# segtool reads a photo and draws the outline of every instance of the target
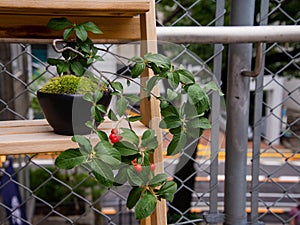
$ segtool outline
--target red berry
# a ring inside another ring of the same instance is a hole
[[[111,142],[114,144],[119,141],[119,140],[117,136],[113,138],[112,137]]]
[[[156,169],[156,165],[153,163],[151,163],[150,166],[151,171],[154,171]]]
[[[114,144],[115,143],[119,141],[119,139],[117,135],[113,133],[112,132],[109,136],[110,141]]]
[[[135,165],[134,166],[134,170],[137,172],[142,172],[143,169],[141,164],[137,164]]]
[[[118,135],[117,138],[118,136],[118,138],[120,142],[123,138],[123,137]]]
[[[112,132],[109,136],[110,141],[111,140],[116,137],[117,137],[117,135],[113,133]]]
[[[137,159],[136,158],[132,160],[131,162],[134,166],[137,162]]]
[[[117,136],[118,132],[117,128],[113,128],[111,131],[112,134],[116,134]]]

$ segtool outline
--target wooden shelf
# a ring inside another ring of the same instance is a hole
[[[52,31],[45,27],[50,18],[57,17],[67,17],[71,22],[80,23],[88,21],[92,21],[98,25],[103,32],[102,35],[91,36],[95,42],[108,43],[123,42],[140,40],[141,36],[140,27],[140,17],[150,10],[150,0],[133,0],[129,1],[125,0],[75,0],[70,2],[69,0],[53,0],[49,1],[31,0],[20,0],[16,1],[6,0],[0,0],[0,41],[15,42],[29,42],[34,43],[38,40],[40,44],[42,39],[44,43],[50,43],[52,39],[61,37],[61,33]]]
[[[62,38],[62,33],[47,29],[46,25],[51,18],[65,17],[76,24],[88,21],[94,22],[104,33],[100,35],[90,35],[91,39],[96,43],[121,43],[135,41],[141,41],[141,55],[150,52],[154,53],[157,52],[156,33],[155,4],[155,0],[49,0],[0,0],[0,42],[33,43],[51,43],[53,39]],[[72,147],[77,147],[77,144],[71,141],[71,136],[64,136],[55,134],[45,120],[23,120],[21,121],[0,121],[0,155],[15,154],[27,154],[51,152],[59,152]],[[153,98],[142,98],[146,95],[141,89],[141,96],[142,100],[140,105],[142,122],[135,122],[132,127],[140,136],[145,128],[144,124],[155,130],[159,142],[159,146],[153,155],[153,162],[157,165],[156,172],[159,173],[163,172],[162,135],[159,126],[160,117],[159,102]],[[142,225],[163,225],[167,224],[166,213],[166,206],[165,201],[159,201],[155,211],[151,216],[141,221]],[[111,122],[106,121],[99,127],[108,133],[114,125]],[[141,84],[145,85],[146,80],[154,74],[147,70],[142,74]],[[159,94],[159,88],[156,88],[154,94]],[[92,140],[96,140],[97,136],[91,136]]]
[[[78,147],[77,143],[74,143],[71,139],[72,136],[60,135],[54,133],[52,128],[49,125],[46,120],[15,120],[11,121],[0,121],[0,155],[19,154],[31,154],[35,153],[58,152],[64,151],[65,149]],[[116,122],[107,120],[98,128],[109,134],[111,129],[116,126]],[[142,134],[146,128],[141,122],[133,122],[132,125],[134,130],[136,131],[138,135],[142,135]],[[99,140],[97,136],[93,134],[92,136],[87,135],[87,137],[91,138],[92,142],[95,142]],[[129,128],[128,123],[124,121],[120,126]]]

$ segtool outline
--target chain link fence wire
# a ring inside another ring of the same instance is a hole
[[[249,142],[247,168],[247,204],[248,222],[255,224],[261,223],[272,224],[287,224],[298,215],[289,215],[290,208],[297,205],[297,200],[300,196],[300,165],[299,161],[300,141],[300,95],[299,43],[271,43],[264,46],[264,64],[263,75],[251,81],[250,88],[251,92],[250,115],[248,136]],[[71,171],[58,170],[53,164],[57,153],[13,156],[14,173],[10,174],[6,171],[8,160],[1,169],[0,191],[13,183],[20,191],[22,197],[21,206],[26,206],[26,220],[17,214],[18,209],[10,209],[5,206],[3,198],[0,202],[0,224],[8,225],[10,219],[23,220],[24,224],[87,224],[91,225],[112,224],[140,224],[133,218],[133,212],[126,208],[127,187],[105,189],[95,182],[88,168],[81,167]],[[178,184],[178,191],[174,201],[168,204],[168,224],[215,224],[224,222],[224,155],[226,119],[225,101],[211,92],[212,107],[209,116],[213,125],[211,130],[205,132],[200,140],[190,140],[190,144],[177,157],[165,157],[165,170]],[[29,119],[39,119],[43,117],[36,98],[36,90],[50,77],[55,76],[55,72],[46,62],[46,58],[54,54],[50,46],[46,45],[14,44],[0,43],[0,87],[0,120]],[[157,0],[157,26],[218,26],[229,25],[229,6],[226,1],[202,0],[193,1]],[[202,81],[213,79],[219,84],[226,97],[226,82],[227,46],[220,44],[189,44],[176,46],[176,51],[171,57],[174,62],[182,62]],[[270,0],[257,2],[256,25],[299,25],[299,1]],[[117,56],[108,53],[112,51],[124,56],[128,52],[127,47],[120,47],[112,45],[102,45],[105,68],[122,70],[125,75],[129,70]],[[158,49],[163,53],[169,53],[167,44],[162,44]],[[135,105],[130,108],[132,112],[139,113],[139,107]],[[129,48],[138,53],[137,47],[133,44]],[[164,140],[167,144],[169,135],[165,132]],[[5,183],[3,177],[8,177]]]

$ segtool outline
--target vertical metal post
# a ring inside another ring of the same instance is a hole
[[[241,75],[242,71],[251,69],[252,44],[229,44],[228,53],[227,96],[226,94],[227,104],[226,145],[225,178],[225,206],[224,210],[225,216],[225,225],[243,225],[247,224],[247,216],[245,211],[246,207],[246,169],[248,136],[249,104],[249,77],[245,77]],[[231,0],[231,25],[236,26],[248,26],[253,25],[255,1],[251,0]]]
[[[258,224],[262,224],[258,220],[259,214],[258,209],[259,205],[258,201],[259,189],[259,181],[260,153],[261,131],[262,124],[261,123],[262,119],[262,115],[263,87],[263,79],[264,70],[262,70],[257,78],[256,78],[255,82],[254,117],[253,147],[252,152],[253,152],[252,167],[252,172],[251,195],[251,208],[250,221],[252,225]],[[260,25],[268,25],[268,18],[269,0],[264,0],[266,1],[261,1],[260,14],[261,16],[260,21]],[[262,64],[263,69],[265,64],[265,59],[263,55]],[[262,50],[264,52],[265,48],[266,48],[264,43]]]
[[[217,197],[218,191],[217,185],[218,183],[218,162],[219,142],[219,138],[212,138],[211,149],[211,159],[210,172],[211,170],[210,179],[211,177],[210,184],[210,191],[211,189],[210,198],[210,214],[218,214],[218,195]],[[211,131],[212,137],[218,137],[220,130],[219,120],[220,116],[220,97],[218,93],[214,92],[212,94],[212,111],[211,113],[212,127]],[[222,51],[224,48],[223,44],[214,44],[214,55],[217,55],[214,59],[214,67],[213,69],[217,83],[220,83],[222,70]],[[225,1],[223,0],[221,1],[217,1],[216,18],[220,18],[216,22],[216,26],[224,26],[224,15]]]

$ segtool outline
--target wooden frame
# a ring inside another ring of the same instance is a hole
[[[50,43],[53,39],[61,37],[61,33],[51,31],[44,26],[50,18],[57,17],[66,17],[71,21],[78,23],[88,21],[92,21],[98,25],[104,33],[99,37],[91,36],[94,42],[99,43],[120,43],[141,40],[141,54],[148,52],[157,53],[155,11],[155,4],[154,0],[73,0],[71,3],[67,0],[53,0],[49,1],[33,0],[20,0],[16,1],[6,0],[0,0],[0,42]],[[23,121],[0,121],[0,151],[1,155],[12,154],[28,154],[32,153],[61,151],[74,146],[69,136],[56,135],[52,131],[50,127],[45,120]],[[148,126],[155,130],[159,141],[159,146],[153,157],[154,162],[157,166],[157,173],[163,172],[162,136],[158,126],[160,119],[159,102],[153,98],[149,100],[145,98],[141,104],[142,123],[138,122],[134,124],[134,129],[142,130],[144,125]],[[167,224],[166,213],[166,206],[165,201],[159,202],[155,211],[151,216],[141,221],[141,225],[162,225]],[[149,78],[152,75],[148,69],[141,78]],[[107,123],[103,123],[103,129],[109,130]],[[159,89],[156,89],[157,95]]]

